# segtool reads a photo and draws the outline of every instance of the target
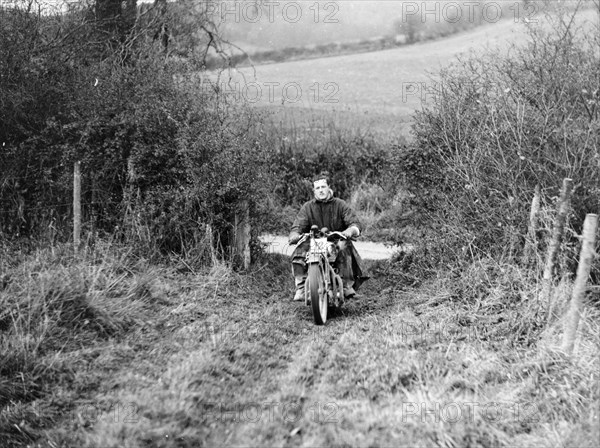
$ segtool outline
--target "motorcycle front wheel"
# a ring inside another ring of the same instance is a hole
[[[327,314],[328,300],[325,282],[324,274],[319,264],[315,263],[309,265],[308,272],[309,290],[314,320],[316,325],[324,325],[327,319]]]

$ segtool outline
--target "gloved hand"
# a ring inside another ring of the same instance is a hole
[[[351,226],[342,232],[346,238],[350,239],[351,238],[359,235],[359,231],[357,227],[353,226]]]
[[[293,245],[293,244],[297,244],[300,239],[303,236],[297,233],[291,233],[288,240],[288,244]]]

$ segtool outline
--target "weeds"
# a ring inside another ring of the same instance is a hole
[[[43,421],[54,418],[45,413],[41,416],[36,414],[35,400],[42,398],[56,387],[72,384],[77,377],[83,349],[105,344],[121,339],[140,326],[151,308],[161,304],[166,300],[157,277],[157,269],[147,266],[143,261],[129,256],[130,252],[99,244],[93,252],[75,259],[69,247],[63,246],[37,250],[16,259],[3,259],[4,286],[0,292],[0,327],[3,331],[0,349],[0,372],[2,379],[0,386],[1,430],[8,440],[17,444],[31,439],[38,432],[33,428],[44,426]],[[71,353],[78,353],[76,363],[65,362]],[[30,429],[20,427],[22,422],[34,423]]]
[[[592,307],[582,319],[576,358],[568,359],[554,348],[560,329],[557,322],[527,332],[536,322],[534,288],[523,271],[511,264],[484,258],[465,269],[463,275],[419,279],[419,289],[411,287],[415,278],[394,268],[399,262],[376,262],[360,298],[351,302],[323,328],[314,327],[309,310],[289,301],[293,288],[287,258],[270,254],[258,259],[249,275],[241,275],[222,262],[191,272],[152,266],[126,252],[102,245],[78,259],[59,251],[40,251],[24,256],[7,270],[13,280],[0,296],[3,304],[19,304],[25,317],[4,336],[2,357],[14,352],[21,357],[1,366],[13,365],[13,374],[3,374],[0,389],[4,400],[0,421],[1,434],[15,447],[46,439],[59,446],[187,446],[223,444],[333,444],[362,445],[407,443],[450,446],[537,445],[547,440],[547,427],[558,428],[552,440],[557,445],[572,437],[581,443],[595,434],[598,356],[598,314]]]

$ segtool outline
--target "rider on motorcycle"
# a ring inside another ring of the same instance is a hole
[[[289,244],[295,244],[299,242],[303,234],[309,232],[312,225],[316,225],[319,229],[325,227],[330,231],[341,231],[348,239],[337,242],[339,251],[335,264],[343,280],[344,296],[349,298],[355,295],[355,290],[369,277],[363,276],[362,262],[350,239],[359,236],[361,227],[354,211],[345,201],[333,197],[333,192],[329,186],[329,178],[327,173],[322,173],[313,179],[313,185],[314,199],[305,203],[301,208],[293,224],[289,237]],[[296,288],[294,301],[303,301],[305,293],[306,267],[305,257],[310,247],[308,239],[296,247],[292,255],[292,267]]]

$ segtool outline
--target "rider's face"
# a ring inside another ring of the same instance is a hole
[[[325,179],[321,179],[314,182],[314,194],[317,200],[323,200],[327,198],[329,192],[329,188],[326,180]]]

